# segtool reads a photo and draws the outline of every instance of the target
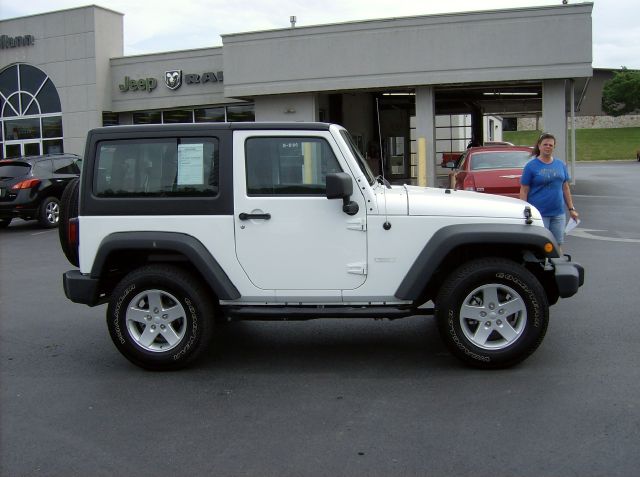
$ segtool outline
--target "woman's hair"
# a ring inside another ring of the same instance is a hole
[[[553,140],[555,144],[556,140],[555,136],[549,133],[542,133],[533,147],[531,154],[532,157],[537,157],[540,155],[540,151],[539,147],[542,141],[546,139],[553,139]]]

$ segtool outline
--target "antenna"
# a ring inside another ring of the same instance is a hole
[[[295,28],[296,20],[297,22],[297,17],[295,16],[290,16],[290,18],[291,28]]]
[[[385,221],[383,225],[384,230],[391,230],[391,224],[388,220],[387,210],[386,191],[387,187],[391,188],[384,176],[385,172],[385,166],[381,129],[380,114],[379,99],[380,98],[376,97],[376,109],[378,126],[379,140],[380,151],[381,167],[381,174],[383,187],[384,203],[384,207]]]

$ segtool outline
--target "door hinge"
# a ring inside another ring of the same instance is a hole
[[[347,264],[347,272],[350,274],[363,275],[367,275],[367,264],[364,262],[359,262],[355,263]]]
[[[347,221],[347,229],[352,230],[362,231],[366,231],[367,230],[366,225],[366,220],[362,218],[358,218],[360,219],[356,219]]]

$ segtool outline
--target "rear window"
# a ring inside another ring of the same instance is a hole
[[[471,158],[470,170],[499,169],[523,168],[531,158],[529,151],[491,151],[489,152],[481,152],[474,154]]]
[[[98,146],[93,189],[96,196],[101,197],[173,197],[214,196],[218,195],[219,167],[219,148],[217,138],[163,138],[162,139],[103,141]]]
[[[0,163],[0,179],[8,179],[20,177],[29,174],[31,167],[28,163],[18,162],[13,162],[11,163]]]

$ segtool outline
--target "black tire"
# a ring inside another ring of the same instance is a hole
[[[60,208],[60,201],[55,197],[48,197],[42,202],[38,211],[38,221],[41,226],[45,228],[52,228],[57,227],[59,222]]]
[[[78,216],[78,201],[79,179],[77,178],[69,182],[62,194],[60,202],[61,203],[59,221],[59,240],[63,253],[71,264],[77,267],[79,266],[79,259],[78,244],[71,245],[68,236],[68,224],[70,220]]]
[[[207,348],[212,336],[214,321],[212,302],[209,298],[211,292],[190,274],[179,268],[171,265],[156,264],[144,266],[130,273],[121,280],[114,290],[107,309],[107,324],[112,340],[120,352],[133,363],[145,369],[160,371],[179,369],[192,362]],[[158,305],[156,309],[152,309],[154,302]]]
[[[12,218],[7,218],[3,219],[0,219],[0,229],[2,229],[7,228],[10,224],[12,220]]]
[[[475,367],[489,369],[510,367],[522,361],[537,349],[545,335],[549,318],[549,306],[544,289],[534,275],[523,267],[512,261],[500,258],[487,258],[472,261],[462,265],[447,277],[436,298],[436,316],[440,333],[449,350],[462,361]]]

